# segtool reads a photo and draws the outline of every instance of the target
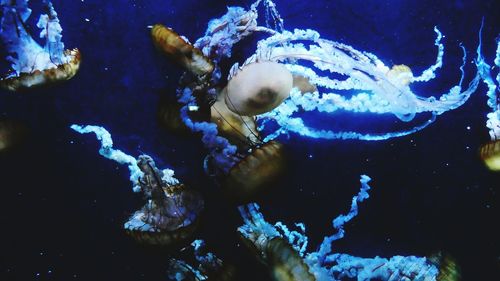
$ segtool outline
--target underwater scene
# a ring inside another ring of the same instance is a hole
[[[119,280],[302,281],[351,280],[500,281],[500,0],[404,1],[286,0],[132,0],[110,1],[84,0],[0,0],[0,215],[1,219],[0,280]]]

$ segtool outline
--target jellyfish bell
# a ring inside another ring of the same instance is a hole
[[[55,9],[50,1],[44,1],[46,14],[41,14],[36,27],[41,28],[40,37],[45,41],[43,47],[32,38],[31,33],[26,30],[26,22],[31,14],[31,10],[28,6],[28,1],[4,1],[7,3],[2,3],[2,15],[0,23],[0,38],[4,43],[6,51],[12,55],[6,58],[11,64],[12,71],[7,75],[0,79],[0,87],[12,91],[17,91],[68,80],[75,76],[80,67],[81,55],[79,49],[65,50],[62,40],[62,28],[59,22]]]
[[[386,74],[389,80],[399,86],[408,86],[411,82],[413,78],[413,74],[409,66],[402,64],[400,65],[394,65]]]
[[[156,168],[154,162],[149,156],[141,155],[138,160],[137,166],[144,174],[139,180],[139,184],[148,202],[143,208],[133,214],[125,224],[125,228],[128,234],[138,241],[150,245],[159,245],[171,247],[175,247],[183,245],[193,234],[197,228],[199,220],[199,216],[204,205],[203,199],[199,193],[190,189],[182,184],[169,184],[165,181],[163,172]]]
[[[167,56],[192,73],[200,76],[210,74],[214,69],[214,64],[198,49],[192,46],[185,37],[181,36],[171,29],[160,24],[155,24],[151,30],[151,34],[153,41],[157,48],[164,52]]]
[[[500,171],[500,140],[494,140],[480,147],[480,156],[483,161],[489,170],[494,171]]]
[[[253,144],[260,142],[259,138],[260,138],[256,123],[254,117],[237,115],[228,108],[224,100],[224,94],[220,94],[218,98],[210,108],[211,122],[217,124],[217,129],[219,134],[229,140],[229,142],[237,146],[240,152],[245,152],[252,148]]]
[[[129,219],[125,225],[126,232],[138,242],[149,245],[158,245],[170,247],[178,247],[182,246],[192,237],[198,226],[199,222],[197,217],[202,208],[197,202],[201,197],[197,194],[187,190],[183,191],[176,191],[181,194],[174,195],[165,201],[171,204],[175,204],[162,209],[157,205],[150,203],[146,204],[142,209],[134,213]],[[174,187],[180,190],[186,188],[184,185]]]
[[[241,70],[234,74],[228,83],[225,98],[226,104],[230,110],[239,115],[250,116],[258,115],[272,110],[282,103],[284,99],[288,97],[293,86],[293,77],[290,71],[280,63],[267,61],[252,63],[242,67]]]
[[[462,280],[461,275],[461,269],[457,262],[455,258],[447,253],[439,252],[432,255],[428,258],[429,262],[431,263],[439,269],[439,273],[436,279],[438,281],[457,281]]]
[[[259,195],[275,186],[278,181],[284,174],[286,170],[286,155],[284,147],[281,143],[275,141],[271,141],[255,148],[251,152],[238,162],[229,170],[228,174],[223,177],[221,185],[224,193],[236,203],[240,204],[252,201]]]
[[[63,54],[68,58],[68,62],[50,67],[51,68],[40,70],[37,69],[30,72],[22,72],[18,75],[12,74],[12,73],[0,79],[0,86],[5,89],[12,91],[16,91],[38,87],[40,86],[53,84],[69,80],[75,76],[80,67],[81,59],[81,55],[79,50],[75,48],[71,50],[66,50]],[[32,63],[36,65],[36,62]]]

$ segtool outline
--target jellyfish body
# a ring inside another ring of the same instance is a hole
[[[28,0],[16,1],[11,1],[5,0],[1,2],[2,16],[0,23],[0,38],[6,47],[7,52],[12,55],[7,58],[11,63],[12,72],[0,79],[0,86],[11,91],[15,91],[54,83],[71,79],[77,72],[80,66],[81,56],[78,49],[68,50],[64,50],[64,45],[61,40],[62,36],[62,31],[57,14],[50,1],[43,1],[48,13],[40,16],[37,26],[41,29],[40,38],[44,39],[45,43],[43,47],[38,44],[31,36],[25,27],[25,23],[31,14],[31,10],[28,6]]]
[[[183,86],[179,92],[179,102],[184,105],[181,109],[181,116],[186,126],[193,131],[203,133],[202,140],[210,151],[210,158],[215,170],[225,193],[234,201],[240,203],[251,201],[257,194],[271,186],[283,171],[284,161],[283,146],[276,142],[265,144],[261,142],[255,119],[255,112],[246,112],[246,116],[237,111],[245,107],[258,103],[258,113],[273,108],[287,96],[293,84],[293,78],[289,71],[279,64],[270,62],[248,66],[250,70],[243,68],[227,86],[221,89],[217,67],[211,68],[198,67],[197,61],[203,61],[202,65],[213,65],[209,58],[216,64],[221,59],[228,56],[233,45],[246,36],[256,31],[275,32],[265,28],[261,28],[256,25],[256,4],[247,13],[242,9],[228,9],[228,13],[219,20],[210,23],[205,37],[197,41],[194,46],[170,29],[156,25],[152,31],[153,40],[172,58],[187,70],[189,75],[184,75],[181,81]],[[209,120],[193,120],[192,113],[208,106],[210,113]],[[282,79],[264,81],[261,71],[269,77],[270,71],[281,74]],[[211,95],[213,103],[198,105],[197,100],[204,95],[206,101]],[[248,86],[248,83],[256,82],[255,87]],[[232,97],[237,104],[235,108],[231,102]],[[244,98],[239,93],[245,93]],[[193,59],[195,57],[203,59]]]
[[[140,210],[134,213],[124,227],[131,236],[141,242],[154,245],[172,246],[181,244],[187,240],[194,232],[198,223],[198,217],[203,207],[203,201],[200,195],[195,191],[191,190],[182,184],[170,185],[163,179],[164,175],[162,171],[157,169],[151,157],[144,155],[139,156],[137,165],[144,174],[139,180],[139,185],[145,197],[148,201],[146,205]]]
[[[171,29],[159,24],[152,26],[151,35],[154,43],[158,49],[162,50],[166,55],[180,65],[196,75],[205,75],[212,72],[214,68],[213,64],[199,49],[195,48],[184,38]]]
[[[461,275],[461,270],[455,258],[449,254],[440,252],[436,253],[428,258],[429,262],[439,268],[439,273],[436,279],[438,281],[457,281],[462,280]]]
[[[224,192],[235,202],[239,204],[247,203],[257,198],[260,194],[273,188],[286,171],[286,154],[284,151],[284,146],[278,142],[274,141],[270,141],[254,149],[242,159],[233,166],[221,181],[221,185]]]
[[[130,180],[133,185],[134,192],[142,192],[147,202],[140,210],[134,213],[124,225],[127,233],[137,240],[147,244],[177,247],[185,243],[192,235],[197,227],[200,214],[204,206],[204,201],[200,194],[180,183],[177,179],[173,177],[174,171],[169,169],[160,170],[156,166],[153,159],[146,155],[141,155],[137,159],[119,150],[113,148],[113,141],[109,132],[101,126],[89,126],[71,125],[72,129],[82,134],[87,133],[94,133],[101,144],[99,152],[102,156],[128,166],[130,173]]]
[[[288,96],[293,86],[293,77],[289,70],[279,63],[264,61],[266,62],[256,62],[245,66],[235,73],[232,74],[227,86],[225,94],[225,102],[229,109],[238,115],[253,116],[268,112],[272,110],[282,103]]]
[[[489,170],[494,171],[500,171],[500,140],[496,140],[485,144],[485,145],[481,146],[480,150],[480,154],[481,158]]]
[[[307,87],[314,92],[304,93],[304,84],[300,85],[290,93],[290,97],[273,111],[259,116],[261,123],[260,130],[275,122],[279,128],[264,140],[274,139],[281,134],[293,132],[306,137],[329,139],[348,139],[379,140],[408,135],[424,128],[434,121],[436,116],[460,106],[465,103],[478,86],[479,78],[477,74],[466,89],[462,90],[463,72],[461,81],[440,97],[424,97],[414,94],[410,87],[411,83],[429,81],[435,77],[435,71],[441,67],[444,48],[441,42],[442,34],[436,28],[437,38],[435,44],[438,48],[438,57],[435,64],[430,67],[419,76],[415,77],[409,67],[404,65],[396,65],[391,68],[384,65],[382,61],[373,54],[356,50],[350,46],[321,38],[317,31],[296,29],[292,32],[284,31],[259,41],[256,52],[245,61],[244,65],[260,61],[272,61],[284,64],[294,76],[304,77],[313,87]],[[392,114],[405,123],[412,121],[416,115],[427,112],[433,115],[425,123],[404,131],[379,134],[366,134],[353,131],[338,132],[327,128],[317,129],[307,125],[302,116],[306,113],[330,114],[339,111],[379,114]]]

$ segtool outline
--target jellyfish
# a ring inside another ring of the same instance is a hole
[[[426,82],[436,77],[435,71],[441,67],[444,51],[441,32],[435,27],[436,37],[435,45],[439,48],[436,63],[423,72],[420,76],[415,76],[407,65],[395,65],[389,68],[375,54],[359,51],[348,45],[321,38],[318,32],[311,30],[302,30],[296,29],[292,32],[286,30],[259,41],[256,52],[244,62],[243,66],[262,61],[269,61],[281,63],[295,76],[305,77],[312,92],[302,92],[298,86],[291,90],[287,99],[279,106],[272,111],[258,116],[260,123],[259,129],[263,130],[272,123],[278,124],[278,129],[268,135],[265,140],[274,139],[280,135],[292,132],[309,138],[379,140],[407,135],[423,129],[433,122],[437,116],[464,104],[477,88],[479,79],[477,74],[466,88],[462,90],[463,72],[459,83],[439,98],[418,96],[411,91],[410,84],[417,82]],[[376,134],[365,134],[353,131],[339,132],[327,128],[317,129],[306,124],[301,116],[315,112],[328,115],[338,111],[379,114],[392,114],[405,123],[412,121],[418,113],[430,113],[431,117],[421,124],[405,131]],[[236,63],[232,68],[242,68]],[[344,95],[353,95],[345,98]]]
[[[291,74],[285,68],[275,63],[251,66],[249,71],[241,71],[239,78],[225,85],[225,81],[221,81],[221,76],[218,62],[230,56],[233,45],[254,32],[262,32],[275,35],[275,30],[257,25],[257,6],[262,2],[276,21],[276,28],[280,28],[281,19],[275,10],[275,5],[270,1],[259,0],[252,5],[249,11],[239,8],[228,8],[228,12],[220,18],[211,21],[204,37],[197,40],[193,46],[188,40],[168,28],[158,25],[153,26],[152,37],[156,45],[162,45],[161,50],[188,71],[181,78],[181,85],[178,91],[178,102],[183,105],[179,113],[186,127],[192,131],[202,133],[202,140],[210,152],[205,161],[206,172],[218,178],[224,192],[235,202],[239,204],[250,201],[258,194],[272,186],[285,170],[285,158],[283,146],[276,141],[262,142],[253,112],[244,112],[248,115],[243,115],[238,112],[242,106],[249,106],[243,99],[234,94],[238,89],[241,82],[260,78],[255,76],[255,70],[277,70],[287,74]],[[277,84],[260,82],[260,100],[253,100],[261,103],[261,107],[273,108],[266,104],[271,99],[275,100],[276,106],[290,90],[293,79],[290,75]],[[195,114],[206,110],[210,116],[201,119],[193,118]],[[169,111],[163,111],[163,115],[169,116]],[[254,89],[247,88],[250,96]],[[215,67],[198,67],[212,65]]]
[[[44,45],[40,46],[33,38],[30,31],[27,27],[27,21],[32,12],[28,5],[29,0],[1,0],[2,15],[0,21],[0,39],[9,55],[7,59],[11,64],[11,72],[2,78],[0,78],[0,86],[11,91],[15,91],[71,79],[78,71],[80,64],[81,57],[79,49],[65,50],[62,40],[62,29],[56,12],[51,2],[47,0],[42,1],[47,13],[41,14],[37,23],[37,27],[41,29],[40,36],[44,41]]]
[[[235,275],[235,269],[232,265],[225,263],[212,252],[207,251],[205,243],[203,240],[197,239],[192,242],[191,245],[196,262],[198,263],[198,267],[194,267],[181,260],[172,258],[169,262],[168,276],[172,279],[177,280],[195,281],[204,280],[209,280],[225,281],[236,280]]]
[[[358,194],[353,197],[350,210],[347,214],[339,216],[332,221],[337,233],[326,237],[316,251],[307,252],[308,238],[305,234],[305,226],[301,223],[296,224],[299,230],[290,230],[287,226],[280,222],[272,224],[266,221],[257,204],[254,203],[239,207],[244,223],[238,230],[245,244],[249,246],[268,267],[274,280],[285,281],[312,280],[310,281],[337,280],[418,280],[457,280],[457,266],[451,258],[440,256],[432,256],[431,258],[411,256],[396,256],[389,258],[362,258],[340,253],[332,253],[332,242],[344,237],[345,233],[343,226],[358,214],[358,204],[369,198],[370,187],[367,183],[371,180],[367,175],[362,175],[360,180],[361,188]]]
[[[481,52],[482,43],[481,34],[484,22],[482,23],[479,35],[480,42],[477,49],[477,54],[476,65],[483,82],[487,85],[488,89],[487,94],[488,99],[487,104],[491,110],[487,115],[487,119],[486,126],[489,130],[489,134],[491,141],[484,145],[480,149],[480,155],[486,166],[493,171],[500,171],[500,87],[500,72],[497,71],[496,82],[492,75],[491,65],[487,64]],[[497,37],[497,43],[496,56],[494,62],[498,69],[500,66],[500,37]]]
[[[143,208],[133,214],[124,226],[127,231],[127,233],[139,241],[147,244],[168,246],[183,243],[191,237],[196,229],[198,224],[198,217],[203,207],[203,201],[200,194],[188,188],[182,184],[169,185],[164,179],[164,173],[156,167],[152,158],[146,155],[141,155],[138,159],[138,166],[144,174],[139,180],[139,184],[147,202]]]
[[[151,34],[154,43],[157,47],[159,49],[166,53],[169,57],[173,59],[182,66],[197,75],[205,75],[210,73],[213,71],[214,67],[213,63],[207,58],[204,55],[199,49],[193,47],[189,42],[189,41],[177,34],[175,31],[160,24],[157,24],[152,27]]]
[[[153,159],[147,155],[140,155],[137,159],[119,150],[113,149],[113,143],[110,134],[104,128],[96,126],[87,126],[71,125],[72,129],[80,133],[94,133],[101,142],[100,155],[119,163],[128,165],[131,174],[130,178],[135,192],[142,192],[146,203],[142,208],[134,213],[124,225],[126,232],[135,239],[140,242],[151,245],[159,245],[171,247],[176,247],[182,245],[191,238],[197,228],[200,214],[204,206],[204,202],[200,194],[181,183],[173,177],[174,171],[169,169],[161,170],[157,168]]]

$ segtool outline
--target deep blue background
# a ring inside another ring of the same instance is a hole
[[[129,214],[141,206],[141,197],[131,192],[127,169],[97,155],[98,144],[93,136],[80,136],[67,128],[71,123],[104,125],[112,133],[117,147],[135,155],[144,152],[154,156],[161,165],[174,168],[179,178],[205,194],[207,209],[198,235],[225,261],[237,265],[250,280],[262,280],[262,270],[239,243],[234,229],[242,223],[235,208],[227,204],[211,181],[202,174],[202,160],[206,152],[198,138],[181,137],[165,131],[158,126],[155,113],[160,96],[174,94],[181,71],[154,50],[146,26],[161,22],[193,40],[204,34],[208,20],[223,14],[227,5],[250,6],[247,1],[162,1],[158,0],[128,1],[53,1],[64,29],[64,42],[68,48],[79,47],[83,55],[82,66],[77,76],[69,82],[53,88],[20,94],[0,92],[0,115],[24,121],[31,129],[28,142],[16,150],[0,156],[0,217],[1,221],[0,280],[166,280],[166,264],[169,254],[157,249],[145,248],[126,237],[121,227]],[[499,200],[500,174],[493,174],[484,168],[478,156],[478,147],[489,139],[485,125],[486,103],[485,86],[481,85],[477,93],[461,108],[445,114],[432,126],[414,135],[382,142],[304,140],[296,135],[284,140],[292,160],[289,175],[281,187],[262,199],[263,212],[270,221],[283,220],[288,225],[301,220],[306,224],[313,248],[332,230],[330,220],[348,209],[351,198],[358,190],[359,174],[365,173],[373,177],[371,198],[362,204],[359,216],[348,225],[346,238],[334,244],[336,251],[364,257],[402,255],[428,255],[442,249],[454,255],[462,267],[464,280],[498,280],[500,264]],[[500,26],[498,1],[346,1],[295,1],[275,0],[287,28],[310,28],[318,30],[323,37],[349,44],[358,49],[375,53],[388,65],[405,63],[418,73],[434,62],[436,53],[433,28],[436,24],[445,35],[446,52],[445,65],[434,82],[415,87],[415,91],[424,96],[442,93],[458,80],[462,53],[458,45],[461,41],[468,50],[467,78],[471,77],[475,69],[471,63],[478,41],[477,32],[484,15],[484,54],[492,63]],[[400,125],[366,118],[339,115],[334,121],[353,128],[370,126],[375,131]],[[242,61],[246,54],[235,52],[234,60]]]

